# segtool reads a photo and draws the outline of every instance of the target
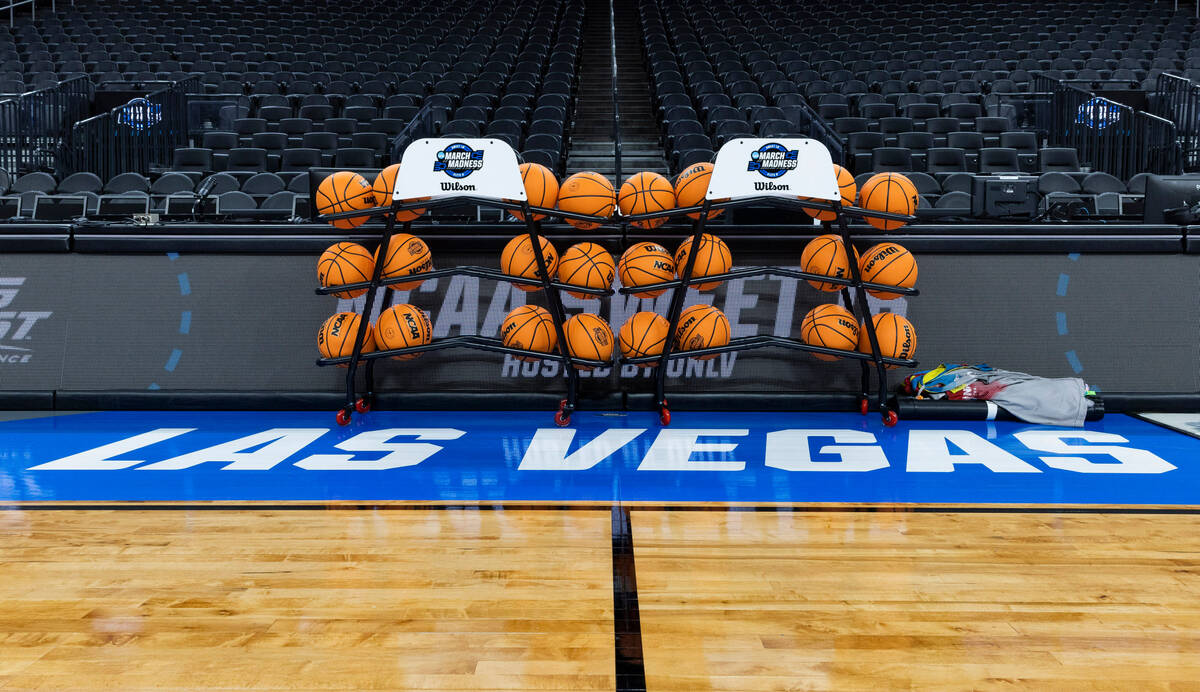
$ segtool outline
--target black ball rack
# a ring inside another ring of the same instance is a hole
[[[898,420],[898,413],[888,402],[888,366],[914,367],[916,360],[882,356],[866,294],[869,289],[910,296],[920,295],[918,289],[864,282],[854,256],[848,217],[871,218],[907,222],[914,220],[911,216],[881,212],[817,200],[764,196],[724,201],[705,200],[701,205],[652,213],[622,217],[623,222],[634,222],[699,212],[691,234],[691,248],[700,248],[709,211],[756,205],[834,212],[835,220],[822,222],[822,233],[837,232],[850,269],[850,278],[833,277],[771,266],[747,267],[720,274],[697,277],[693,276],[698,251],[689,252],[684,267],[676,267],[677,279],[649,285],[619,288],[619,293],[627,295],[669,289],[673,290],[667,317],[669,334],[661,354],[632,358],[621,357],[618,362],[638,365],[653,364],[655,368],[655,395],[661,424],[670,425],[671,415],[666,393],[667,363],[673,359],[690,358],[768,347],[778,347],[858,360],[861,368],[859,400],[860,412],[865,416],[870,410],[872,364],[877,375],[877,407],[886,426],[894,426]],[[809,345],[798,339],[764,335],[731,339],[727,345],[693,350],[675,350],[675,334],[684,305],[687,286],[762,275],[785,277],[816,281],[839,286],[844,304],[856,314],[868,335],[871,353]]]
[[[381,250],[370,281],[316,288],[318,296],[367,289],[365,304],[351,356],[317,359],[317,366],[346,366],[346,404],[335,414],[338,425],[349,425],[354,413],[364,414],[370,412],[375,396],[375,365],[380,359],[452,348],[463,348],[507,354],[517,357],[556,360],[563,364],[567,381],[567,392],[553,418],[558,426],[567,426],[577,405],[579,373],[577,367],[605,367],[612,363],[575,357],[569,352],[564,331],[566,319],[560,290],[594,296],[612,296],[612,288],[594,289],[560,283],[550,275],[542,252],[536,251],[537,278],[510,275],[486,267],[462,266],[386,278],[382,274],[386,250]],[[508,347],[499,338],[467,335],[434,340],[425,345],[363,353],[362,349],[376,297],[380,288],[396,284],[416,282],[461,274],[496,281],[506,281],[527,286],[539,284],[546,297],[557,337],[557,347],[552,353]],[[380,248],[387,248],[396,232],[396,213],[401,211],[436,208],[440,206],[470,204],[521,212],[532,249],[540,249],[541,224],[533,215],[541,214],[576,220],[603,223],[608,219],[533,206],[525,202],[510,202],[459,195],[447,198],[414,202],[396,202],[388,206],[321,216],[321,220],[329,221],[385,215],[385,223],[380,235]],[[364,364],[364,382],[361,391],[357,386],[358,369]],[[402,232],[411,233],[412,221],[402,222]]]

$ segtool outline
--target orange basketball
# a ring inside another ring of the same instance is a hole
[[[360,245],[352,242],[339,242],[329,247],[319,258],[317,270],[319,283],[323,288],[370,281],[374,271],[374,260],[370,252]],[[350,290],[330,294],[338,298],[350,298],[363,295],[367,289]]]
[[[833,166],[840,194],[842,206],[852,206],[855,202],[857,189],[854,177],[842,166],[835,164]],[[822,221],[833,221],[837,216],[831,211],[812,210],[805,208],[805,212],[812,217]]]
[[[390,239],[385,257],[382,278],[391,278],[416,274],[431,271],[433,267],[431,252],[427,244],[421,239],[407,233],[396,233]],[[423,280],[389,285],[392,290],[413,290],[420,286]],[[374,260],[378,261],[379,255],[377,250]]]
[[[538,279],[540,275],[536,256],[532,249],[532,244],[528,234],[522,234],[515,237],[508,242],[502,252],[501,259],[501,271],[506,274],[531,279]],[[558,253],[550,242],[544,236],[538,236],[545,264],[550,277],[555,277],[558,268],[559,260]],[[541,289],[542,285],[536,285],[513,283],[518,288],[525,291],[535,291]]]
[[[669,324],[666,319],[652,312],[639,312],[631,316],[619,330],[618,339],[622,355],[627,358],[635,358],[661,355],[667,339]],[[640,364],[640,367],[654,367],[656,362]]]
[[[564,252],[558,265],[558,279],[561,283],[593,289],[608,289],[612,287],[615,274],[615,266],[611,255],[599,245],[591,242],[583,242],[572,246]],[[569,292],[574,297],[584,299],[597,297],[581,293]]]
[[[355,312],[339,312],[328,318],[321,327],[317,336],[318,349],[323,358],[333,358],[348,357],[352,355],[360,324],[361,317]],[[375,343],[373,331],[368,324],[360,353],[367,353],[375,350]]]
[[[816,237],[805,246],[801,256],[801,267],[803,272],[842,279],[850,279],[850,267],[841,237],[834,234],[827,234]],[[829,292],[837,291],[843,286],[836,284],[812,280],[808,280],[809,284],[820,291]],[[858,256],[855,250],[856,260]]]
[[[700,162],[689,167],[679,174],[674,185],[674,192],[676,199],[676,205],[680,208],[701,206],[705,199],[713,168],[713,164],[709,162]],[[718,209],[709,212],[707,218],[712,219],[721,214],[724,210]],[[699,212],[692,212],[687,214],[688,218],[697,219],[701,216]]]
[[[806,314],[801,323],[801,339],[807,345],[846,350],[853,350],[857,347],[859,330],[857,321],[850,311],[836,304],[822,304],[812,309]],[[817,353],[812,353],[816,358],[826,361],[839,360],[839,356]]]
[[[543,165],[536,163],[522,163],[519,167],[528,202],[532,207],[553,208],[557,203],[559,192],[559,182],[553,173]],[[520,220],[524,220],[524,214],[519,211],[511,211],[512,216]],[[547,217],[543,214],[533,214],[533,220],[541,220]]]
[[[872,316],[881,355],[888,358],[911,359],[915,357],[917,339],[914,326],[905,318],[893,313],[879,313]],[[868,332],[864,325],[859,327],[857,350],[863,353],[871,353],[871,346]],[[898,366],[886,365],[890,369]]]
[[[725,315],[718,309],[709,305],[700,304],[691,306],[682,312],[675,333],[675,347],[684,351],[726,346],[730,339],[730,325]],[[707,360],[715,358],[720,354],[711,354],[693,357],[699,360]]]
[[[859,192],[859,206],[867,210],[906,215],[914,215],[919,203],[919,196],[914,184],[906,177],[898,173],[879,173],[868,179]],[[866,221],[877,229],[888,231],[898,229],[906,225],[906,221],[887,220],[866,216]]]
[[[564,326],[564,334],[568,351],[572,357],[589,360],[610,361],[614,348],[614,336],[608,324],[596,315],[585,313],[569,318]],[[591,370],[591,366],[576,365],[576,369]]]
[[[616,205],[616,195],[612,184],[606,177],[594,172],[582,172],[569,176],[560,186],[557,204],[558,209],[566,212],[607,218],[611,216]],[[586,230],[598,228],[601,222],[585,221],[566,219],[567,223],[578,228]]]
[[[432,326],[426,313],[411,304],[398,304],[390,307],[381,313],[374,326],[374,333],[379,350],[389,350],[430,344],[432,335]],[[403,355],[393,356],[393,360],[411,360],[421,356],[420,352]]]
[[[918,268],[914,257],[907,249],[895,243],[885,242],[869,248],[860,259],[860,273],[863,281],[873,283],[909,288],[914,287],[918,274]],[[870,294],[885,300],[892,300],[903,294],[898,293],[874,290],[868,290]]]
[[[359,174],[348,171],[338,171],[321,181],[316,192],[316,204],[317,212],[322,215],[364,210],[375,206],[374,192],[368,182]],[[367,221],[369,216],[365,215],[344,219],[329,221],[332,226],[342,229],[350,229],[358,227]]]
[[[660,212],[674,209],[676,202],[672,186],[669,181],[660,174],[645,171],[633,174],[622,184],[618,196],[618,204],[621,214],[625,216]],[[633,226],[645,229],[656,228],[666,222],[666,217],[632,222]]]
[[[674,277],[675,265],[671,255],[659,244],[648,242],[642,242],[632,246],[621,256],[617,268],[623,285],[627,287],[635,287],[651,285],[671,281]],[[657,297],[667,289],[657,290],[632,294],[644,298]]]
[[[507,315],[501,327],[501,339],[504,345],[508,347],[548,353],[555,349],[557,342],[557,334],[550,313],[544,308],[532,305],[524,305],[513,310]],[[520,360],[533,361],[538,358],[523,356],[518,356]]]
[[[375,179],[373,187],[377,206],[390,206],[393,202],[392,198],[396,179],[400,164],[396,163],[389,166],[382,170]],[[411,221],[421,216],[427,209],[417,209],[400,211],[396,213],[396,220],[403,222]],[[407,202],[411,202],[428,200],[428,197],[403,200]]]
[[[729,248],[723,240],[705,232],[701,237],[700,247],[691,274],[693,278],[711,276],[728,272],[732,265],[732,258]],[[692,244],[693,237],[689,236],[679,246],[674,256],[676,274],[681,280]],[[721,282],[717,281],[695,285],[698,290],[703,291],[710,290],[719,286]]]

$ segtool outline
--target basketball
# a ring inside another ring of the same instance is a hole
[[[617,266],[622,285],[630,288],[656,284],[673,280],[675,273],[675,265],[671,255],[660,245],[648,241],[632,245],[621,257]],[[664,293],[665,289],[632,294],[638,297],[647,298],[656,297]]]
[[[539,279],[539,269],[528,233],[516,236],[507,243],[501,254],[501,271],[509,275],[532,279]],[[550,277],[555,277],[559,264],[559,256],[552,244],[544,236],[538,236],[546,268]],[[518,288],[525,291],[535,291],[541,289],[541,285],[513,283]]]
[[[859,206],[868,210],[897,214],[908,215],[915,213],[920,199],[914,184],[906,177],[898,173],[880,173],[873,176],[864,183],[859,193]],[[906,225],[905,221],[888,220],[866,216],[866,221],[873,226],[884,231],[896,230]]]
[[[410,304],[398,304],[390,307],[381,313],[374,326],[376,344],[380,350],[390,350],[430,344],[433,328],[425,312]],[[419,357],[421,352],[403,355],[393,356],[393,360],[411,360]]]
[[[594,172],[581,172],[570,176],[564,181],[559,189],[557,204],[559,210],[571,213],[607,218],[611,216],[616,205],[616,195],[612,184],[606,177]],[[565,219],[567,223],[580,229],[587,230],[599,228],[600,222]]]
[[[714,165],[709,162],[700,162],[689,167],[679,174],[674,185],[674,192],[676,199],[676,206],[680,208],[701,206],[705,199]],[[720,215],[723,210],[718,209],[709,212],[707,218],[711,219]],[[701,216],[699,212],[692,212],[687,214],[688,218],[697,219]]]
[[[842,206],[853,206],[856,199],[857,188],[854,178],[849,171],[834,163],[833,167],[840,193]],[[804,211],[810,216],[821,221],[834,221],[837,215],[831,211],[811,210],[806,208]]]
[[[407,233],[397,233],[391,237],[385,257],[382,278],[392,278],[431,271],[433,267],[431,252],[427,244],[421,239]],[[423,281],[416,281],[389,285],[392,290],[413,290],[420,286]],[[374,256],[378,262],[378,250]]]
[[[843,279],[850,279],[850,266],[841,237],[834,234],[828,234],[815,237],[805,247],[801,256],[801,269],[807,273]],[[836,292],[843,286],[826,282],[807,280],[809,284],[820,291],[829,292]],[[858,256],[855,250],[856,260]]]
[[[836,304],[822,304],[812,309],[806,314],[801,323],[801,339],[807,345],[846,350],[854,350],[858,343],[859,330],[857,321],[850,311]],[[839,356],[817,353],[811,354],[822,361],[837,361]]]
[[[558,279],[560,283],[592,289],[607,289],[612,287],[615,274],[615,266],[611,255],[596,243],[584,242],[572,246],[564,252],[558,265]],[[596,298],[595,296],[569,291],[570,295],[582,299]]]
[[[373,187],[377,206],[391,206],[396,179],[400,165],[396,163],[384,168],[375,179]],[[406,210],[397,212],[395,216],[397,221],[404,222],[412,221],[421,216],[427,210],[423,209]],[[430,199],[427,197],[404,200],[405,202],[422,201]]]
[[[622,184],[618,197],[618,205],[622,215],[626,216],[659,212],[674,209],[676,204],[675,196],[671,183],[660,174],[644,171],[632,175]],[[633,226],[645,229],[656,228],[666,222],[666,217],[632,222]]]
[[[706,233],[701,236],[700,246],[692,271],[692,277],[702,277],[711,276],[728,272],[732,265],[732,258],[730,250],[723,240],[713,235]],[[690,236],[680,244],[674,256],[676,274],[681,280],[688,258],[688,254],[691,250],[693,238]],[[722,283],[718,281],[694,285],[698,290],[704,291],[712,290]]]
[[[730,339],[730,325],[725,315],[718,308],[708,305],[701,304],[691,306],[682,312],[675,333],[675,344],[678,349],[686,351],[726,346]],[[711,354],[693,357],[699,360],[707,360],[715,358],[720,354]]]
[[[360,245],[350,242],[339,242],[326,249],[319,259],[317,270],[319,283],[323,288],[370,281],[373,275],[375,263],[372,254]],[[336,298],[353,298],[364,294],[367,289],[354,290],[332,293]]]
[[[364,210],[375,206],[373,190],[370,185],[362,176],[350,171],[339,171],[323,179],[316,190],[316,204],[317,212],[322,215]],[[344,229],[356,228],[368,220],[368,214],[345,219],[331,220],[330,224],[337,228]]]
[[[633,314],[621,327],[618,334],[618,339],[622,355],[626,358],[635,358],[661,355],[667,339],[669,324],[667,320],[655,313],[646,311]],[[639,367],[654,367],[657,363],[643,363]]]
[[[318,349],[322,357],[327,358],[347,357],[352,355],[361,317],[355,312],[339,312],[328,318],[321,327],[317,336]],[[368,326],[360,353],[367,353],[375,350],[375,344],[373,330]]]
[[[533,207],[554,208],[557,202],[559,193],[559,182],[553,173],[543,165],[536,163],[522,163],[519,168],[528,203]],[[525,220],[522,212],[516,210],[510,212],[516,219]],[[541,220],[547,217],[543,214],[533,214],[533,220]]]
[[[589,360],[607,361],[611,359],[614,348],[614,338],[610,327],[605,321],[593,314],[583,313],[568,319],[564,326],[564,335],[569,353],[573,357]],[[576,365],[576,369],[591,370],[591,366]]]
[[[914,326],[905,318],[893,313],[879,313],[872,316],[881,355],[888,358],[911,359],[915,357],[917,339]],[[857,350],[863,353],[871,354],[869,333],[865,327],[860,326],[858,338]],[[889,370],[898,366],[886,365]]]
[[[507,347],[547,353],[551,352],[557,345],[557,335],[551,315],[545,308],[532,305],[524,305],[513,310],[507,315],[501,327],[501,341]],[[538,358],[523,356],[517,356],[520,360],[533,361]]]
[[[907,288],[912,288],[915,284],[918,274],[918,268],[914,257],[907,249],[895,243],[885,242],[869,248],[860,259],[860,273],[863,281]],[[885,300],[891,300],[899,297],[903,294],[898,293],[874,290],[869,290],[869,294]]]

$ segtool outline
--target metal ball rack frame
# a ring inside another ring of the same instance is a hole
[[[315,289],[318,296],[367,289],[366,302],[351,356],[317,359],[317,366],[346,366],[346,403],[335,415],[340,426],[349,424],[354,413],[369,413],[375,397],[374,368],[380,359],[452,348],[465,348],[562,362],[566,373],[567,391],[553,419],[558,426],[568,426],[578,400],[578,371],[575,366],[604,367],[614,363],[573,357],[566,347],[565,314],[559,290],[597,296],[612,296],[613,289],[592,289],[560,283],[550,276],[542,252],[536,254],[538,278],[520,277],[483,267],[463,266],[387,278],[382,277],[383,262],[376,262],[371,281]],[[858,360],[861,371],[859,405],[863,415],[870,411],[872,365],[877,377],[877,408],[886,426],[896,425],[898,414],[888,403],[888,366],[915,367],[917,361],[883,356],[865,294],[870,289],[910,296],[920,295],[918,289],[863,282],[857,262],[849,261],[850,278],[839,278],[771,266],[747,267],[716,275],[693,277],[697,252],[690,252],[684,267],[676,269],[680,278],[656,284],[619,288],[621,294],[673,289],[668,316],[668,337],[660,355],[633,358],[615,357],[616,364],[654,365],[656,399],[661,424],[670,425],[671,415],[666,393],[667,363],[672,360],[769,347],[777,347]],[[361,353],[377,291],[384,286],[461,275],[528,285],[539,282],[550,309],[559,345],[556,353],[506,347],[499,338],[467,335],[436,340],[426,345]],[[674,336],[686,296],[686,286],[764,275],[810,280],[839,286],[844,304],[853,310],[869,336],[871,353],[809,345],[797,339],[764,335],[732,339],[727,345],[695,350],[674,350]],[[775,197],[753,197],[727,201],[705,200],[701,205],[647,214],[618,217],[623,224],[699,212],[691,233],[692,247],[699,247],[710,210],[766,205],[834,212],[835,220],[823,222],[823,232],[837,231],[847,257],[851,257],[851,232],[847,218],[853,216],[908,222],[914,217],[887,213],[826,202]],[[389,206],[321,216],[324,221],[386,215],[379,246],[386,247],[397,230],[396,211],[469,203],[523,213],[531,247],[539,247],[540,223],[532,217],[537,214],[575,220],[603,223],[610,219],[533,206],[525,202],[507,202],[464,195],[416,202],[395,202]],[[362,392],[356,387],[358,369],[365,362]],[[402,232],[411,232],[412,221],[402,223]]]

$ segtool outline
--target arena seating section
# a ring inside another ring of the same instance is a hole
[[[160,207],[168,194],[190,195],[210,178],[226,209],[292,210],[293,196],[307,194],[309,167],[376,169],[393,162],[392,142],[422,112],[443,135],[483,135],[505,139],[524,156],[562,173],[570,145],[585,3],[578,0],[469,0],[453,3],[221,3],[135,0],[121,3],[82,2],[18,20],[11,32],[0,31],[0,92],[14,95],[83,73],[101,90],[106,84],[199,78],[203,100],[228,103],[199,126],[190,145],[176,150],[170,170],[123,174],[104,181],[86,171],[58,180],[44,173],[0,175],[0,193],[22,196],[22,215],[29,216],[34,196],[83,193],[95,205],[102,195],[148,195]],[[878,171],[909,172],[924,195],[922,205],[954,210],[969,206],[970,173],[1017,171],[1038,174],[1041,194],[1118,194],[1144,190],[1144,175],[1128,180],[1082,171],[1074,149],[1047,148],[1027,121],[998,95],[1029,92],[1035,71],[1062,78],[1120,80],[1149,89],[1162,71],[1200,78],[1200,46],[1192,47],[1196,20],[1166,0],[1127,3],[1122,0],[1025,2],[832,3],[758,0],[630,0],[621,7],[637,14],[664,151],[672,173],[706,159],[731,137],[805,135],[817,124],[844,143],[846,165],[859,177]]]
[[[668,156],[675,172],[698,160],[705,160],[732,136],[804,134],[813,110],[845,141],[847,166],[860,177],[879,171],[912,172],[926,202],[945,208],[969,207],[970,177],[963,173],[996,172],[1056,173],[1038,180],[1043,192],[1115,193],[1144,190],[1144,176],[1127,181],[1082,172],[1074,149],[1047,148],[996,95],[1031,91],[1034,71],[1062,79],[1124,80],[1152,91],[1157,74],[1165,71],[1200,78],[1200,45],[1191,44],[1196,22],[1188,6],[1175,14],[1172,2],[968,2],[780,3],[773,0],[639,0],[644,39]]]

